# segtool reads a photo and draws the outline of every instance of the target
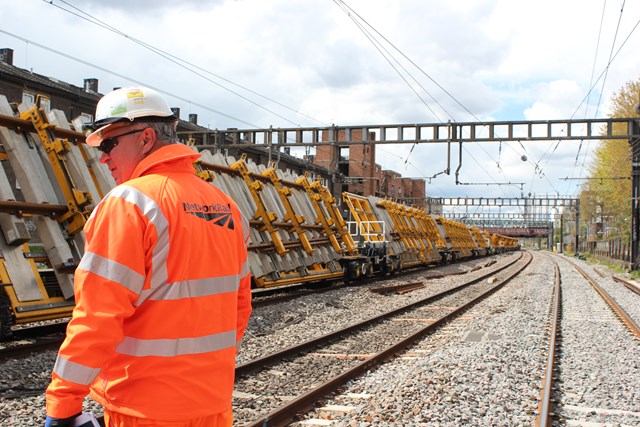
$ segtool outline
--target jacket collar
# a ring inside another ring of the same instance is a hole
[[[193,164],[201,155],[192,149],[182,144],[171,144],[160,148],[142,160],[135,168],[130,179],[138,178],[142,176],[167,170],[177,171],[182,169],[188,171],[194,172],[193,168]]]

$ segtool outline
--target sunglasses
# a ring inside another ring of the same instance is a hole
[[[144,129],[139,129],[128,132],[115,136],[103,139],[101,144],[96,148],[106,154],[108,154],[117,146],[119,142],[119,138],[128,135],[144,131],[147,128],[142,128]]]

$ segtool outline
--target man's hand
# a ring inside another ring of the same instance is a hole
[[[56,418],[48,416],[46,417],[45,426],[46,427],[69,427],[73,424],[71,423],[82,413],[79,413],[75,415],[67,418]]]

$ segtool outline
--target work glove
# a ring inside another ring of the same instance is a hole
[[[79,416],[81,415],[81,412],[70,417],[64,418],[58,418],[47,416],[45,422],[45,427],[68,427],[72,426],[73,421]]]

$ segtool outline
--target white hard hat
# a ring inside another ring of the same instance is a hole
[[[135,120],[144,118],[144,121],[175,121],[177,119],[161,95],[156,91],[152,89],[144,87],[128,87],[115,90],[102,97],[97,105],[94,123],[89,126],[94,131],[86,137],[86,144],[93,146],[99,146],[102,141],[102,134],[108,127],[116,123],[131,122]]]

